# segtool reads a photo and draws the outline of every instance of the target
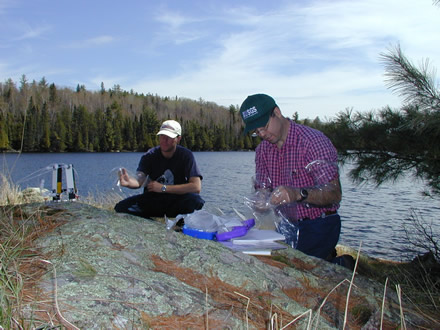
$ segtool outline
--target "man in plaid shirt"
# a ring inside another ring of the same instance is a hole
[[[269,203],[280,210],[285,206],[289,206],[283,215],[299,232],[296,248],[306,254],[341,264],[340,258],[335,258],[335,248],[338,241],[341,229],[341,220],[337,212],[342,195],[337,164],[337,151],[331,142],[322,132],[303,125],[298,124],[283,116],[273,98],[265,94],[256,94],[247,97],[240,108],[240,112],[245,125],[245,134],[251,130],[254,136],[260,136],[263,140],[256,150],[256,189],[267,189],[271,191]]]

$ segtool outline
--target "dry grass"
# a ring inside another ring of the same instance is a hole
[[[0,206],[11,205],[19,204],[23,202],[21,197],[22,196],[20,187],[16,185],[14,185],[6,175],[2,173],[0,173]]]
[[[1,248],[0,267],[0,325],[9,328],[31,328],[35,326],[46,326],[48,312],[44,312],[45,318],[41,319],[38,304],[32,297],[40,296],[34,285],[47,270],[46,266],[40,261],[43,256],[33,248],[33,240],[63,224],[59,219],[59,213],[54,213],[52,209],[40,208],[29,214],[18,205],[16,206],[4,206],[0,208],[0,244]],[[24,313],[25,307],[29,307],[36,313]]]
[[[365,258],[360,260],[358,268],[358,274],[375,280],[380,283],[389,283],[390,288],[398,285],[402,294],[402,300],[409,306],[425,317],[432,320],[440,329],[440,264],[430,257],[428,260],[417,258],[411,262],[397,262]]]
[[[107,193],[97,192],[94,194],[89,193],[86,197],[80,197],[81,202],[91,205],[95,207],[107,210],[113,210],[116,203],[120,201],[125,198],[122,194],[114,191],[113,192]]]

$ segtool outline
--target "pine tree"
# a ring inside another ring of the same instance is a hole
[[[347,113],[340,114],[337,121],[339,134],[345,134],[342,145],[336,145],[346,161],[351,160],[356,165],[349,175],[356,181],[371,180],[378,184],[388,181],[393,181],[404,175],[411,173],[416,177],[424,179],[430,187],[433,194],[440,194],[440,133],[440,92],[435,84],[436,80],[429,68],[428,62],[424,63],[421,69],[416,68],[405,56],[399,46],[387,53],[381,55],[385,63],[389,87],[404,97],[405,103],[400,110],[395,110],[385,107],[376,113],[357,114]]]
[[[9,148],[8,130],[7,127],[6,123],[6,119],[1,110],[0,108],[0,150],[3,151],[8,150]]]
[[[40,116],[38,107],[34,103],[32,95],[29,101],[26,117],[23,142],[24,140],[23,151],[38,151],[39,141],[39,122]]]
[[[54,106],[57,100],[57,91],[56,87],[54,83],[51,83],[49,87],[49,102],[50,102],[52,106]]]
[[[120,150],[123,148],[122,133],[122,128],[123,120],[121,107],[115,100],[111,106],[111,108],[113,120],[114,144],[114,149],[116,150]]]
[[[83,127],[86,125],[85,120],[85,110],[84,106],[78,106],[80,107],[75,107],[73,112],[72,119],[73,146],[72,147],[73,151],[85,151],[87,144],[84,137],[83,131]]]
[[[110,107],[106,109],[104,121],[104,134],[103,136],[104,140],[104,144],[103,151],[113,151],[114,149],[114,137],[113,120],[111,108]]]
[[[50,120],[47,108],[47,104],[45,103],[44,102],[41,117],[41,122],[40,120],[41,131],[40,146],[39,146],[41,151],[45,151],[46,152],[50,150]]]
[[[67,136],[66,128],[65,124],[61,116],[57,114],[55,119],[55,123],[51,131],[51,150],[57,152],[64,152],[66,149],[66,134]]]

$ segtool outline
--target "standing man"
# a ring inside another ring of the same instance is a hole
[[[193,153],[189,150],[179,145],[181,138],[181,127],[179,123],[173,120],[163,122],[158,133],[159,139],[159,145],[149,150],[141,157],[135,177],[130,176],[124,168],[119,174],[121,186],[133,189],[144,187],[143,194],[132,196],[116,204],[114,211],[133,214],[144,217],[174,217],[178,215],[191,213],[202,208],[205,202],[200,196],[202,176],[196,163]]]
[[[294,208],[294,212],[283,214],[299,231],[297,249],[309,255],[335,262],[342,264],[337,260],[333,260],[335,256],[335,248],[338,241],[341,229],[341,220],[337,212],[342,195],[337,165],[324,167],[326,182],[317,184],[315,178],[307,169],[307,165],[317,161],[337,164],[337,151],[329,139],[321,132],[306,126],[298,124],[283,116],[274,99],[267,94],[256,94],[247,97],[241,106],[240,112],[245,125],[245,133],[253,131],[254,135],[264,139],[256,149],[256,189],[266,188],[272,191],[269,201],[271,205],[281,210],[281,206],[288,204]]]

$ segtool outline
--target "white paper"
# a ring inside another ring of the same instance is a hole
[[[246,235],[240,237],[234,238],[231,240],[233,243],[238,245],[243,244],[248,244],[266,242],[272,242],[280,240],[285,240],[285,236],[273,230],[262,230],[253,228],[248,231]]]
[[[286,249],[288,245],[284,245],[273,241],[262,242],[262,241],[254,243],[239,244],[235,244],[231,241],[222,241],[218,242],[229,248],[233,250],[242,252],[246,254],[259,255],[271,255],[271,251],[281,249]]]

